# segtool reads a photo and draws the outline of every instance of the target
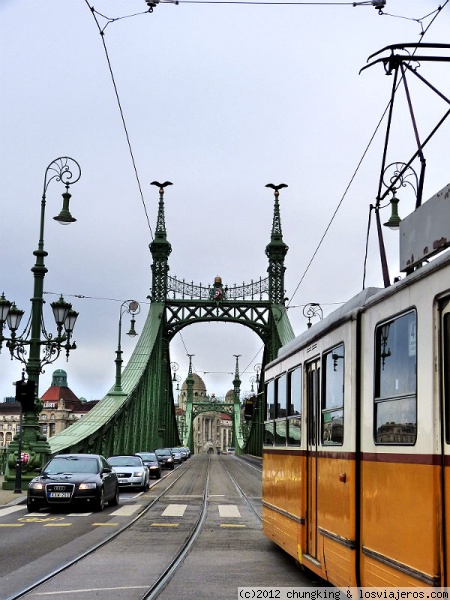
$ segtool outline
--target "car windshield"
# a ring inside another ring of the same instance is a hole
[[[99,464],[96,458],[70,456],[66,457],[56,457],[51,460],[45,468],[45,472],[49,474],[74,473],[99,473]]]
[[[112,457],[108,459],[108,463],[112,466],[140,466],[141,464],[141,459],[138,457],[129,456],[126,456],[122,457]]]
[[[139,456],[143,459],[141,460],[150,461],[156,461],[157,459],[156,455],[153,453],[141,453]]]
[[[165,450],[157,450],[154,452],[158,455],[171,455],[171,451],[167,449],[168,450],[164,449]]]

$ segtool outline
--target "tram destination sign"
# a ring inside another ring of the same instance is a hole
[[[450,183],[400,222],[400,271],[407,271],[450,246]]]

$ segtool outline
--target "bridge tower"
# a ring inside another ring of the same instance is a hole
[[[265,186],[274,190],[274,207],[271,238],[265,250],[269,263],[266,278],[259,278],[241,286],[224,285],[220,276],[216,276],[210,286],[197,285],[169,276],[169,259],[172,249],[167,237],[164,206],[165,190],[172,182],[154,182],[160,191],[155,236],[149,247],[152,257],[152,275],[150,311],[134,351],[123,371],[121,391],[113,386],[101,401],[82,419],[60,434],[49,439],[52,454],[63,451],[80,452],[97,452],[105,455],[126,454],[182,443],[192,447],[192,422],[196,415],[207,409],[229,413],[234,423],[233,438],[237,451],[261,455],[262,450],[264,411],[262,400],[263,380],[259,382],[258,394],[252,422],[244,427],[241,421],[238,355],[236,361],[233,402],[228,408],[224,403],[208,402],[201,406],[193,400],[192,355],[189,356],[189,374],[187,380],[187,408],[182,432],[178,431],[174,403],[169,350],[170,342],[184,327],[201,322],[237,323],[249,328],[259,336],[264,346],[262,366],[276,357],[278,349],[293,338],[294,334],[286,311],[284,281],[285,266],[284,262],[288,247],[283,241],[279,200],[280,191],[286,184]]]

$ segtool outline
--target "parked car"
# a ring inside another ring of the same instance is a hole
[[[148,470],[144,464],[141,457],[137,456],[113,456],[107,459],[109,464],[117,474],[119,486],[122,488],[136,488],[144,491],[149,489],[149,474]]]
[[[162,448],[160,449],[156,449],[155,452],[161,465],[161,467],[170,469],[174,469],[174,459],[170,448]]]
[[[170,448],[171,451],[174,459],[174,463],[177,464],[183,463],[182,462],[183,460],[180,448]]]
[[[158,458],[156,454],[151,452],[139,452],[135,455],[141,457],[144,464],[147,468],[149,472],[149,476],[155,476],[158,480],[161,476],[161,466]]]
[[[40,474],[32,479],[28,486],[27,495],[27,508],[29,512],[37,511],[42,508],[68,506],[83,504],[91,505],[96,510],[101,511],[107,503],[113,506],[117,506],[119,502],[119,490],[118,477],[102,455],[91,454],[61,454],[54,457],[41,469],[35,469]]]

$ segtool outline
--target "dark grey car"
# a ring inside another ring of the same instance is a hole
[[[30,513],[44,507],[53,507],[70,506],[83,504],[91,505],[94,510],[102,511],[107,503],[116,506],[119,502],[119,487],[117,475],[109,465],[103,456],[92,454],[61,454],[52,458],[28,485],[27,500],[27,508]]]

